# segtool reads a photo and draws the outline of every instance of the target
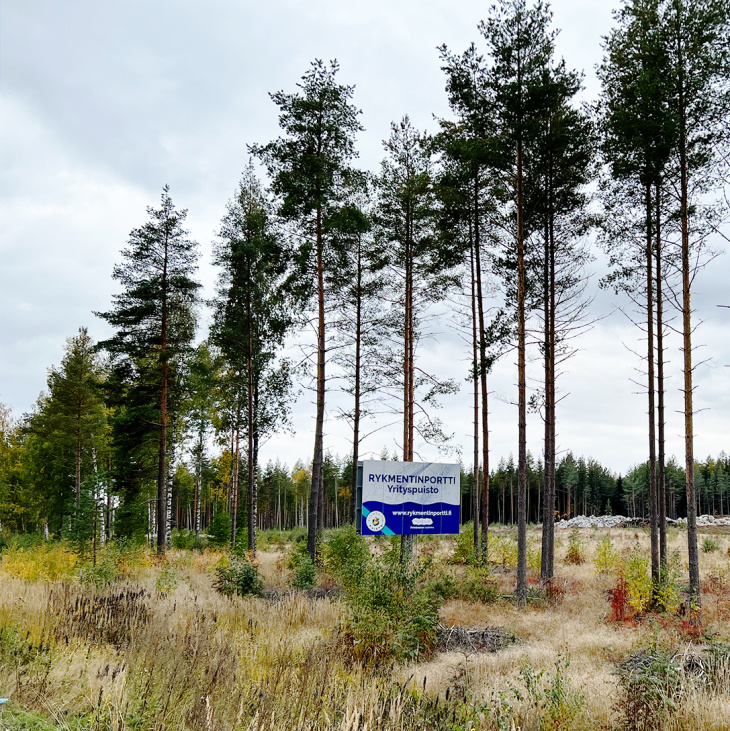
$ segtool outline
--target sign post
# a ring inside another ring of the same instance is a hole
[[[358,524],[363,535],[397,535],[458,534],[460,525],[460,466],[456,464],[380,461],[363,461],[358,467]]]

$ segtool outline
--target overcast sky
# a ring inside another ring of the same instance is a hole
[[[429,0],[271,0],[262,3],[243,0],[124,0],[5,0],[0,9],[0,398],[18,415],[29,410],[45,384],[48,367],[61,361],[65,340],[84,324],[97,341],[109,333],[92,311],[108,310],[115,287],[110,274],[131,229],[146,221],[145,206],[158,204],[162,185],[168,183],[176,206],[189,209],[188,227],[202,247],[201,277],[208,296],[212,295],[211,243],[228,199],[232,196],[247,160],[247,144],[265,142],[278,135],[277,110],[267,93],[282,89],[291,92],[314,58],[340,61],[339,82],[353,84],[365,131],[359,137],[360,165],[376,171],[390,123],[408,113],[418,128],[434,130],[434,116],[449,117],[437,47],[446,43],[455,53],[480,40],[477,25],[489,8],[484,2]],[[618,473],[647,458],[645,397],[636,381],[641,363],[632,350],[643,349],[638,330],[619,312],[606,316],[578,341],[579,353],[564,366],[558,415],[559,449],[594,457]],[[696,372],[697,394],[696,454],[699,459],[729,447],[730,311],[716,306],[729,303],[727,257],[721,256],[696,279],[694,304],[697,309],[697,360],[707,360]],[[561,29],[557,46],[569,67],[585,70],[585,100],[596,96],[595,66],[601,59],[601,38],[611,27],[611,6],[603,0],[561,0],[552,4],[555,27]],[[444,403],[441,417],[469,460],[470,419],[467,350],[444,322],[441,341],[426,345],[420,355],[423,366],[462,382],[462,392]],[[491,443],[493,459],[517,453],[514,358],[507,356],[492,375]],[[305,391],[292,412],[296,434],[276,438],[262,449],[262,459],[278,456],[291,467],[296,458],[312,459],[314,405]],[[669,339],[668,450],[682,461],[681,354],[677,337]],[[596,288],[602,270],[599,255],[589,290],[596,295],[593,316],[603,316],[624,303]],[[349,451],[344,425],[330,419],[325,445],[342,456]],[[397,434],[382,430],[367,442],[365,454],[397,449]],[[532,453],[539,458],[541,426],[536,417],[530,419],[528,440]],[[421,459],[438,459],[436,451],[424,447]],[[539,378],[539,362],[531,363],[531,378]]]

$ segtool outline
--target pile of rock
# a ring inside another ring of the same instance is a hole
[[[619,515],[597,516],[585,516],[581,515],[567,520],[558,521],[555,525],[556,529],[579,528],[605,528],[641,526],[650,524],[648,518],[631,518]],[[711,526],[730,526],[730,517],[715,517],[711,515],[702,515],[697,517],[697,525],[702,527]],[[667,519],[668,525],[687,525],[686,517],[677,519]]]

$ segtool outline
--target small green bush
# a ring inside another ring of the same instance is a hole
[[[484,603],[491,603],[497,601],[500,597],[498,587],[494,581],[491,572],[487,570],[478,568],[470,570],[459,588],[459,596],[469,601],[476,601]]]
[[[289,580],[292,587],[296,589],[304,590],[313,588],[317,583],[317,573],[315,564],[307,553],[307,546],[305,542],[299,542],[293,544],[290,549],[287,563],[287,567],[292,573]]]
[[[620,553],[613,545],[610,537],[606,535],[602,538],[597,547],[593,560],[595,570],[599,573],[613,573],[618,570],[620,563]]]
[[[117,568],[117,552],[113,544],[105,547],[105,551],[102,551],[95,565],[91,565],[82,569],[80,572],[79,577],[82,584],[94,585],[96,588],[100,588],[119,579],[119,572]]]
[[[667,565],[660,568],[659,581],[654,591],[654,607],[655,611],[663,611],[669,613],[674,613],[679,609],[681,592],[681,581],[683,577],[683,569],[679,552],[675,550],[669,558]]]
[[[343,624],[341,634],[344,645],[352,658],[367,665],[381,666],[392,661],[423,659],[431,655],[438,640],[438,611],[443,599],[424,578],[430,566],[430,561],[412,562],[401,562],[397,551],[392,550],[379,559],[371,561],[361,581],[344,594],[349,615]]]
[[[641,614],[650,610],[652,606],[652,582],[650,572],[650,557],[637,545],[628,558],[625,567],[625,578],[628,588],[628,602],[637,614]]]
[[[313,561],[307,554],[297,556],[290,568],[292,569],[291,584],[293,588],[302,590],[311,589],[317,585],[317,571]]]
[[[490,561],[497,565],[500,565],[506,568],[513,568],[517,566],[517,541],[507,536],[501,536],[495,535],[489,538],[488,552]]]
[[[571,532],[569,539],[569,543],[568,550],[564,559],[564,563],[568,565],[582,565],[585,561],[585,550],[583,542],[580,537],[580,529],[574,528]]]
[[[211,546],[221,547],[226,545],[230,539],[230,516],[227,512],[219,511],[213,518],[207,530],[208,542]]]
[[[709,535],[704,537],[701,547],[703,553],[708,553],[715,552],[720,550],[720,541],[718,537],[713,535]]]
[[[362,536],[358,535],[354,525],[347,525],[332,532],[322,547],[322,556],[325,569],[339,580],[345,588],[349,588],[358,583],[364,574],[371,559],[371,555],[367,543]]]
[[[456,577],[448,573],[443,573],[430,580],[429,585],[429,591],[445,600],[459,597],[461,593],[462,583],[458,581]]]
[[[243,556],[233,556],[228,564],[219,566],[215,568],[216,577],[213,583],[214,588],[228,598],[235,596],[259,596],[263,590],[263,581],[258,572],[258,567]]]
[[[456,547],[454,553],[450,559],[451,563],[458,564],[463,564],[472,563],[474,559],[474,538],[473,533],[474,527],[473,522],[469,522],[461,526],[460,532],[456,538]]]
[[[196,538],[194,531],[185,529],[173,529],[171,535],[171,542],[172,548],[183,550],[200,550],[203,548],[203,544],[200,538]]]
[[[156,580],[156,590],[158,594],[163,597],[166,596],[177,588],[178,580],[176,572],[170,566],[163,566]]]

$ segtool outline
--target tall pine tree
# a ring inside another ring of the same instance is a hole
[[[176,209],[169,194],[169,186],[164,186],[160,208],[147,208],[149,220],[139,228],[133,229],[129,236],[127,248],[122,250],[122,263],[114,267],[113,278],[122,285],[122,292],[113,296],[113,307],[109,312],[96,313],[116,329],[116,334],[99,345],[108,350],[122,380],[140,383],[144,378],[144,389],[148,397],[147,406],[154,415],[157,430],[156,509],[156,544],[158,553],[164,553],[166,543],[169,419],[171,372],[188,352],[195,331],[195,308],[199,283],[194,279],[198,256],[197,246],[183,226],[188,211]]]

